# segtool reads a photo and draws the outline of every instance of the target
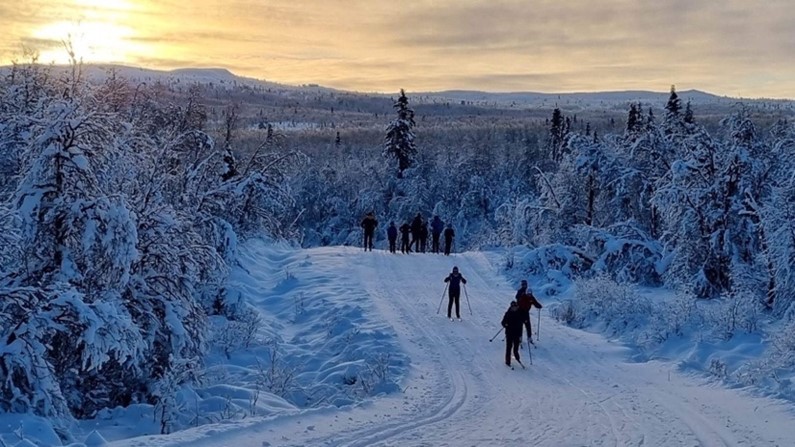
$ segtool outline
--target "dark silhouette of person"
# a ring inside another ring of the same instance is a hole
[[[363,220],[362,219],[361,226],[364,231],[364,249],[372,251],[373,245],[373,239],[374,235],[378,222],[375,218],[373,212],[368,212]]]
[[[437,214],[435,215],[431,223],[432,247],[432,253],[440,253],[440,237],[444,229],[444,224]]]
[[[421,213],[418,212],[411,224],[411,231],[412,239],[411,244],[414,248],[414,252],[420,252],[420,237],[421,229],[423,221]]]
[[[420,249],[422,253],[425,253],[427,248],[427,243],[429,232],[427,220],[421,224],[420,231]]]
[[[411,227],[408,222],[402,225],[399,229],[401,234],[401,252],[406,254],[411,252],[410,245],[410,233]]]
[[[448,223],[447,227],[444,231],[444,255],[450,255],[451,249],[455,235],[452,225]]]
[[[533,344],[532,337],[531,319],[529,314],[532,307],[540,309],[543,307],[541,304],[528,289],[527,281],[522,279],[520,289],[517,291],[515,300],[519,307],[525,318],[525,326],[527,333],[528,342]]]
[[[453,304],[455,304],[456,316],[459,320],[461,319],[460,314],[460,297],[461,283],[466,284],[467,282],[465,278],[460,274],[457,266],[454,266],[451,273],[444,279],[444,282],[449,283],[448,293],[449,301],[447,314],[448,318],[452,319],[451,313]]]
[[[387,234],[389,245],[389,251],[392,253],[396,253],[396,243],[398,231],[395,225],[394,221],[391,221],[387,229]]]
[[[519,307],[516,301],[512,301],[501,322],[501,324],[505,329],[506,350],[505,353],[505,364],[511,367],[511,353],[517,361],[521,363],[519,352],[519,348],[524,320],[524,316]]]

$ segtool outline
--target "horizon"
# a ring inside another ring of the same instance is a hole
[[[592,9],[583,1],[564,5],[545,1],[530,5],[519,0],[457,2],[453,8],[438,1],[399,6],[383,0],[346,0],[317,4],[278,0],[264,6],[253,0],[236,0],[223,4],[217,0],[200,0],[189,12],[170,2],[147,0],[34,0],[0,7],[0,24],[8,35],[0,45],[0,65],[25,58],[25,54],[38,54],[41,63],[65,62],[70,58],[64,42],[69,42],[76,57],[88,63],[133,65],[160,70],[207,66],[219,66],[239,75],[289,85],[316,84],[347,91],[369,92],[466,90],[492,92],[587,93],[609,91],[667,91],[672,83],[679,90],[700,90],[726,97],[784,99],[795,99],[795,63],[790,56],[793,44],[790,31],[795,24],[795,6],[783,0],[774,0],[758,5],[738,0],[652,3],[609,0]]]
[[[795,98],[749,97],[730,96],[699,88],[690,88],[682,89],[673,84],[664,90],[653,90],[646,88],[619,90],[569,91],[555,91],[521,90],[503,91],[467,89],[454,87],[442,90],[428,91],[411,91],[404,89],[408,96],[417,95],[451,93],[457,92],[464,93],[480,93],[498,95],[522,94],[555,95],[590,95],[628,93],[637,93],[669,95],[671,86],[675,86],[675,90],[679,95],[693,92],[723,98],[745,100],[795,101]],[[93,62],[80,62],[81,66],[107,70],[112,68],[138,70],[159,73],[165,75],[178,75],[182,72],[189,71],[202,72],[225,71],[232,77],[265,83],[275,84],[293,88],[324,88],[349,93],[369,95],[393,95],[399,93],[402,87],[398,87],[393,91],[366,91],[345,89],[317,83],[301,84],[291,84],[268,79],[251,77],[239,74],[228,68],[220,66],[206,66],[166,68],[155,68],[119,63]],[[48,63],[36,62],[42,66],[51,66],[59,68],[67,68],[71,65],[65,63]],[[0,69],[12,68],[13,63],[24,64],[30,63],[25,61],[15,61],[7,65],[0,65]]]

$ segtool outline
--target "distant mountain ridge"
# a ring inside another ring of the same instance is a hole
[[[642,90],[546,93],[529,91],[507,92],[493,92],[473,90],[455,90],[424,92],[408,92],[411,96],[429,99],[455,102],[519,104],[540,103],[549,104],[558,101],[569,101],[602,102],[610,104],[625,104],[631,102],[658,103],[667,101],[670,91],[659,92]],[[291,85],[237,75],[226,68],[182,68],[170,70],[159,70],[115,64],[83,64],[83,70],[90,79],[102,79],[112,71],[122,77],[136,81],[177,79],[188,82],[209,83],[225,83],[254,84],[289,90],[302,90],[335,92],[388,97],[394,96],[400,88],[393,93],[348,91],[316,84],[302,85]],[[759,101],[784,102],[795,102],[791,99],[745,98],[723,96],[695,89],[676,91],[683,100],[695,103],[722,103]],[[10,66],[0,67],[0,74],[9,70]],[[56,70],[71,69],[67,66],[54,66]]]
[[[498,93],[478,91],[455,90],[437,92],[419,93],[421,95],[436,98],[445,98],[456,101],[483,102],[497,102],[501,103],[512,102],[520,103],[577,100],[592,102],[604,101],[610,103],[624,103],[637,101],[644,102],[666,102],[671,92],[658,92],[638,90],[593,92],[550,93],[530,92],[514,92]],[[721,96],[698,90],[683,90],[676,93],[683,99],[699,103],[735,101],[740,99]]]

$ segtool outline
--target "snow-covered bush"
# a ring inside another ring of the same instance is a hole
[[[703,311],[699,306],[695,296],[685,292],[678,292],[671,300],[654,303],[654,318],[650,321],[650,325],[640,339],[642,344],[659,344],[672,337],[679,337],[688,335],[702,328],[705,318]]]
[[[659,284],[663,254],[663,247],[659,242],[651,238],[638,226],[631,223],[624,222],[602,229],[582,226],[578,228],[578,238],[587,249],[596,259],[592,266],[593,274],[606,274],[619,282],[627,282],[654,285]]]
[[[557,319],[573,326],[581,328],[600,325],[611,335],[625,334],[646,326],[653,315],[653,307],[649,300],[641,295],[633,285],[618,283],[606,276],[577,280],[574,285],[575,289],[573,297],[551,306],[551,313]]]
[[[736,377],[739,382],[748,385],[760,385],[773,390],[781,396],[790,399],[795,398],[795,375],[792,371],[795,371],[795,321],[790,321],[772,334],[767,350],[762,354],[761,358],[745,364],[736,371]]]
[[[705,315],[708,325],[721,339],[728,340],[738,333],[753,333],[759,329],[759,322],[761,317],[762,307],[761,303],[757,300],[749,299],[745,296],[741,295],[730,295],[711,301],[705,311]]]

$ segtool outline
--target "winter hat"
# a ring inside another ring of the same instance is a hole
[[[456,266],[455,265],[452,269],[453,272],[458,272],[458,267]]]

